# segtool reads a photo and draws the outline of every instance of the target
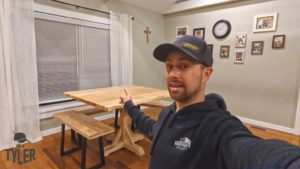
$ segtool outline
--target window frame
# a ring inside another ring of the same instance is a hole
[[[110,22],[108,16],[107,18],[99,16],[82,13],[68,10],[50,6],[34,3],[34,18],[43,19],[47,20],[52,21],[60,22],[85,26],[98,28],[110,30]],[[45,104],[45,106],[41,106],[39,107],[40,119],[43,119],[51,117],[53,113],[61,110],[78,107],[86,106],[86,104],[69,99],[69,103],[67,99],[63,99],[61,103],[50,105]]]

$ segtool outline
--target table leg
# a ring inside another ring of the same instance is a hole
[[[105,156],[109,155],[109,154],[122,148],[125,148],[133,152],[139,156],[145,155],[144,154],[144,149],[140,146],[134,143],[137,141],[143,139],[143,136],[139,134],[133,134],[131,130],[130,129],[130,118],[127,113],[126,110],[122,109],[120,111],[120,129],[117,134],[112,144],[105,147]]]

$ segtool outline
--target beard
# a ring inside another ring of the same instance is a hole
[[[198,82],[191,82],[193,83],[197,83],[196,85],[186,84],[183,82],[169,82],[168,85],[168,90],[171,97],[173,99],[178,102],[186,103],[193,100],[193,98],[196,98],[201,92],[201,80]]]

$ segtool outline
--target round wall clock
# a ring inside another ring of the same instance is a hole
[[[212,31],[214,33],[212,34],[216,37],[214,38],[222,39],[228,36],[231,30],[231,25],[229,21],[223,19],[218,21],[214,24]]]

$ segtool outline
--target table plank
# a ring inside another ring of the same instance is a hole
[[[94,106],[98,107],[106,111],[111,111],[117,109],[122,108],[122,106],[119,102],[120,100],[120,96],[124,94],[124,89],[128,90],[127,91],[132,97],[133,102],[138,105],[144,103],[159,99],[165,98],[169,97],[169,94],[167,90],[158,89],[154,88],[141,86],[131,85],[123,85],[125,86],[120,86],[104,88],[93,89],[76,91],[65,92],[64,95]]]

